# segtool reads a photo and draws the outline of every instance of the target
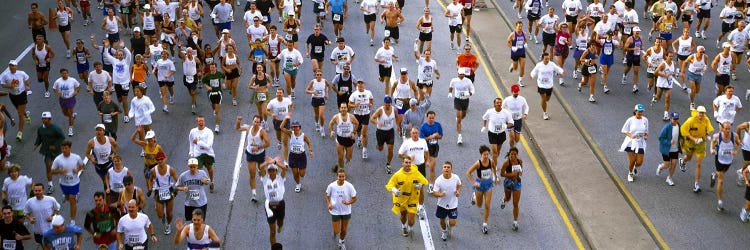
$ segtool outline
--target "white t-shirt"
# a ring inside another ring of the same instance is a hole
[[[448,209],[452,209],[457,208],[458,203],[458,199],[455,194],[457,190],[457,185],[461,185],[461,181],[457,174],[451,174],[451,177],[447,180],[441,173],[434,182],[434,191],[445,192],[445,196],[439,197],[437,201],[437,205],[443,208]]]
[[[629,10],[631,11],[625,11],[622,17],[622,21],[623,23],[628,22],[633,22],[636,24],[624,24],[625,28],[625,33],[628,33],[632,31],[632,27],[636,26],[639,22],[639,20],[637,12],[633,9]]]
[[[606,12],[602,4],[600,3],[590,3],[587,7],[587,11],[589,12],[591,16],[596,17],[600,17],[604,14],[606,13]]]
[[[345,63],[355,56],[355,52],[353,50],[350,46],[346,46],[342,49],[340,49],[337,45],[332,51],[330,58],[331,60],[339,62],[338,63],[336,67],[336,73],[340,74],[344,72],[343,69],[344,63]]]
[[[50,223],[45,219],[52,216],[54,211],[60,211],[60,205],[53,196],[42,196],[44,197],[40,200],[35,197],[27,198],[26,204],[24,208],[24,213],[32,216],[36,218],[36,222],[32,224],[33,229],[34,233],[40,234],[48,230],[52,229],[51,221]]]
[[[7,193],[7,197],[8,203],[12,208],[14,210],[23,210],[26,204],[27,196],[28,193],[25,188],[33,183],[32,178],[28,177],[25,175],[20,175],[16,180],[12,180],[10,177],[6,177],[3,183],[2,191]]]
[[[75,153],[71,153],[69,157],[66,157],[62,154],[57,156],[52,163],[51,169],[55,170],[62,169],[66,170],[66,174],[60,178],[60,184],[67,186],[72,186],[76,185],[80,183],[79,175],[73,172],[74,169],[84,165],[81,157]]]
[[[394,51],[393,47],[388,47],[390,48],[386,49],[382,47],[377,50],[377,51],[375,55],[375,59],[382,60],[385,62],[379,62],[379,64],[387,68],[393,67],[392,66]]]
[[[504,109],[499,110],[501,111],[496,111],[494,107],[486,110],[482,117],[483,120],[487,121],[487,126],[489,131],[496,134],[504,133],[508,127],[508,124],[514,124],[511,113]]]
[[[360,6],[363,8],[364,8],[363,13],[365,15],[377,14],[377,9],[378,5],[377,0],[363,0]]]
[[[271,180],[270,175],[266,171],[266,175],[261,177],[261,181],[263,185],[265,197],[270,202],[279,202],[283,200],[285,192],[285,188],[284,184],[286,179],[280,175],[277,170],[277,175],[275,180]]]
[[[436,68],[436,64],[437,64],[435,60],[431,58],[429,62],[423,57],[419,57],[421,58],[417,60],[418,66],[418,80],[423,83],[433,81],[434,75]]]
[[[463,5],[459,3],[455,4],[452,3],[448,5],[447,4],[446,8],[448,12],[452,17],[447,17],[449,26],[454,26],[461,25],[462,23],[462,12],[464,8],[464,6]]]
[[[258,25],[258,27],[255,26],[255,25],[251,25],[247,28],[246,33],[251,36],[251,39],[254,43],[256,39],[263,39],[264,36],[268,35],[268,31],[264,25]]]
[[[117,227],[117,233],[124,233],[124,244],[132,244],[143,243],[148,240],[148,236],[145,230],[152,224],[148,216],[144,214],[139,212],[134,220],[129,214],[127,214],[120,218]]]
[[[732,7],[725,6],[721,11],[720,13],[720,17],[725,17],[721,20],[725,23],[731,24],[735,22],[735,18],[734,14],[737,12],[736,8]]]
[[[276,115],[276,120],[284,120],[282,119],[288,115],[290,105],[292,105],[292,101],[289,97],[284,97],[283,96],[282,101],[278,101],[278,99],[277,98],[271,99],[267,105],[267,109],[271,110],[272,113]]]
[[[474,94],[475,90],[474,86],[468,77],[461,78],[457,77],[453,78],[449,84],[449,88],[453,88],[453,93],[455,98],[460,99],[467,99]]]
[[[339,186],[335,180],[333,183],[329,184],[326,190],[326,194],[330,197],[330,202],[333,207],[333,209],[329,211],[332,215],[347,215],[351,214],[351,205],[346,205],[342,204],[342,200],[351,201],[352,198],[357,196],[356,190],[352,184],[348,181],[344,181],[343,185]]]
[[[502,108],[507,110],[511,113],[513,120],[517,120],[521,119],[524,115],[528,115],[529,109],[528,104],[526,100],[523,96],[514,97],[510,95],[503,100]]]
[[[579,10],[583,9],[580,0],[565,0],[562,5],[562,8],[567,16],[577,16]]]
[[[108,86],[110,81],[112,81],[112,79],[108,72],[104,71],[103,69],[101,73],[97,73],[95,69],[94,71],[89,72],[88,78],[88,82],[91,83],[94,92],[101,92],[105,91]]]
[[[167,78],[166,76],[169,72],[174,71],[176,71],[176,68],[173,62],[169,59],[163,59],[156,62],[157,72],[157,80],[160,81],[168,81],[173,82],[174,80],[174,74]]]
[[[718,107],[718,114],[716,117],[716,122],[723,123],[724,121],[728,121],[733,124],[737,111],[735,110],[743,108],[740,100],[735,94],[731,98],[727,98],[725,94],[717,97],[713,101],[713,105]]]
[[[69,76],[67,80],[66,80],[61,77],[57,79],[54,83],[53,88],[55,90],[59,90],[61,93],[60,97],[64,99],[73,98],[76,90],[80,85],[80,83],[75,79]]]
[[[733,52],[744,52],[746,48],[748,40],[748,34],[745,30],[733,29],[735,30],[731,31],[726,40],[732,42],[730,43],[737,46],[732,47],[731,50]]]
[[[371,113],[370,106],[371,100],[373,100],[373,96],[371,91],[365,89],[364,91],[355,90],[353,93],[351,93],[348,101],[352,103],[359,103],[359,105],[352,110],[355,115],[367,115]]]
[[[555,28],[556,25],[560,18],[556,15],[551,16],[547,15],[543,15],[539,20],[539,24],[543,26],[543,32],[550,34],[552,34],[556,33]]]
[[[257,10],[254,12],[253,12],[248,9],[249,10],[245,12],[243,18],[244,21],[251,26],[254,24],[254,18],[257,17],[262,21],[263,19],[262,13],[258,10]]]
[[[14,80],[18,80],[19,82],[18,86],[12,89],[11,88],[10,94],[14,95],[18,95],[25,91],[25,82],[29,80],[29,76],[23,71],[17,70],[15,74],[11,73],[9,69],[4,75],[0,76],[0,81],[3,85],[8,84],[9,84]]]
[[[595,25],[594,30],[598,35],[607,35],[605,34],[609,31],[613,31],[615,26],[615,23],[611,21],[609,21],[605,23],[604,21],[600,21]]]
[[[414,156],[413,164],[418,165],[424,164],[425,160],[424,153],[429,151],[427,145],[426,140],[419,138],[416,142],[411,138],[407,138],[401,145],[398,151],[399,154],[405,154],[410,156]]]
[[[558,74],[563,74],[563,69],[556,65],[554,62],[550,61],[545,65],[543,61],[539,61],[536,65],[530,74],[532,78],[537,78],[537,83],[539,88],[549,89],[553,87],[553,78],[556,72]]]

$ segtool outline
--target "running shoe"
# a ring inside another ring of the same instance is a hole
[[[130,119],[130,117],[126,115],[126,116],[123,117],[124,124],[125,123],[129,123]]]
[[[54,192],[54,185],[50,184],[48,184],[47,187],[47,195],[53,194]],[[63,200],[65,200],[64,198]]]
[[[471,196],[471,204],[474,205],[476,204],[476,196],[477,195],[473,194]]]
[[[252,194],[251,201],[255,203],[257,202],[257,199],[256,194]]]
[[[25,114],[25,118],[24,118],[27,123],[31,123],[31,113],[30,111],[26,111]]]
[[[216,124],[218,125],[215,125],[214,131],[215,133],[219,133],[220,131],[220,125]]]
[[[519,86],[521,87],[525,87],[525,84],[524,86],[522,79],[523,81],[523,79],[519,77],[518,82]]]
[[[578,71],[573,71],[572,76],[573,79],[578,79],[577,72]]]
[[[210,184],[209,189],[210,189],[210,193],[214,193],[214,185],[213,180]]]
[[[385,169],[387,174],[391,174],[392,172],[390,164],[386,164]]]
[[[454,43],[451,42],[450,44],[450,48],[451,50],[455,50],[455,46]]]
[[[625,85],[627,80],[627,75],[623,74],[622,77],[621,85]]]
[[[428,193],[431,194],[435,191],[432,189],[434,188],[433,184],[429,184],[428,187]]]
[[[578,92],[581,92],[582,87],[582,83],[580,82],[578,82],[578,84],[577,88]]]
[[[362,151],[362,157],[363,159],[367,159],[368,158],[367,149],[368,148],[363,148]]]
[[[637,94],[639,91],[638,87],[635,85],[633,85],[632,93],[635,94]]]
[[[362,148],[363,144],[362,146],[362,137],[361,135],[356,137],[357,142],[357,146],[358,148]]]
[[[232,100],[232,104],[233,106],[237,106],[237,102],[236,98],[233,98]]]
[[[425,220],[425,216],[426,212],[425,211],[424,206],[420,206],[418,210],[419,219],[421,220]]]
[[[71,125],[68,130],[68,136],[71,137],[74,135],[73,127]]]
[[[444,241],[448,240],[447,239],[447,232],[446,230],[442,230],[441,233],[441,239]]]
[[[745,95],[745,99],[747,102],[750,98],[750,89],[749,89],[747,90],[746,91]]]
[[[675,185],[671,177],[667,177],[666,179],[666,183],[670,186],[674,186]]]
[[[606,94],[610,92],[610,89],[606,86],[608,85],[604,85],[603,88],[603,92]]]
[[[628,173],[628,174],[627,178],[628,182],[633,182],[634,180],[634,174],[632,173]]]
[[[743,187],[744,181],[744,176],[742,174],[742,169],[738,169],[736,172],[738,177],[737,178],[737,185],[741,187],[742,185]]]
[[[463,144],[462,135],[460,134],[458,134],[457,140],[457,144]]]
[[[549,120],[550,118],[549,114],[546,112],[544,112],[543,115],[543,119],[545,120]]]
[[[339,241],[338,246],[340,250],[345,250],[347,249],[345,244],[344,241]]]
[[[687,171],[686,166],[686,162],[684,162],[683,158],[679,158],[678,160],[678,164],[680,169],[682,172],[686,172]]]
[[[483,223],[482,229],[482,233],[484,234],[488,234],[488,227],[486,223],[484,225]]]
[[[172,104],[174,104],[174,96],[172,95],[170,95],[169,99],[169,103]]]
[[[513,222],[512,226],[512,230],[514,231],[518,231],[519,227],[517,222]]]
[[[165,105],[163,107],[163,111],[164,113],[168,113],[169,112],[168,107],[169,106]]]
[[[662,170],[662,165],[664,164],[659,163],[661,164],[658,164],[656,168],[656,172],[655,174],[656,176],[660,176],[660,174]]]
[[[500,207],[502,209],[504,209],[506,206],[506,202],[504,198],[501,202]]]
[[[511,64],[508,69],[509,72],[513,72],[513,67]],[[574,75],[575,77],[575,72]]]
[[[297,193],[299,193],[301,190],[301,184],[296,184],[294,191]]]
[[[713,188],[715,187],[716,181],[716,173],[714,172],[711,173],[710,183],[710,187]]]
[[[633,172],[634,176],[638,176],[638,167],[635,167],[633,170]]]
[[[533,39],[535,43],[535,44],[539,44],[538,40],[536,36],[534,36]]]
[[[22,140],[22,134],[24,134],[20,131],[18,131],[16,138],[19,142],[20,141]]]
[[[732,80],[737,80],[737,78],[736,73],[731,73],[731,76]]]
[[[282,143],[281,142],[277,142],[277,150],[281,150],[282,148]]]
[[[292,99],[295,99],[296,98],[295,94],[295,90],[291,90],[291,94],[290,95]]]
[[[694,186],[693,191],[694,193],[698,193],[702,191],[698,183],[695,183]]]
[[[44,96],[46,98],[50,98],[50,92],[49,91],[45,91]]]
[[[695,37],[698,38],[702,37],[701,36],[699,32],[697,30],[695,33]]]
[[[166,235],[170,235],[171,233],[171,224],[167,224],[164,230],[164,234]]]
[[[404,226],[402,226],[402,236],[406,237],[410,234],[409,233],[408,229]]]
[[[667,121],[669,120],[669,116],[668,111],[665,111],[663,118],[663,121]]]
[[[743,222],[747,222],[748,220],[748,215],[746,209],[742,208],[744,209],[741,209],[740,216],[740,220]]]
[[[68,50],[66,52],[66,58],[70,58],[71,56],[71,52],[72,51]]]
[[[703,31],[701,31],[701,36],[703,39],[704,40],[708,39],[707,38],[707,36],[705,34],[705,30]]]
[[[722,200],[718,200],[717,203],[717,209],[719,212],[723,212],[725,210],[724,205]]]
[[[692,111],[696,109],[695,103],[692,103],[691,101],[690,106],[690,110]]]
[[[193,103],[193,105],[191,105],[191,112],[194,116],[196,113],[196,107]]]

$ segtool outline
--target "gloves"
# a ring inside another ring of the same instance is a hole
[[[396,196],[400,196],[400,191],[395,187],[394,186],[391,190],[392,193]]]
[[[486,127],[482,127],[480,131],[481,133],[482,131],[482,133],[486,131],[488,129]]]
[[[270,202],[267,198],[265,201],[265,205],[264,205],[267,215],[268,219],[269,218],[273,217],[273,213],[269,206]]]
[[[718,112],[716,111],[715,112],[714,110],[713,115],[715,119],[718,115]]]
[[[447,97],[449,98],[453,98],[453,93],[449,92]]]
[[[526,49],[527,47],[527,43],[524,43],[523,47]]]
[[[420,183],[418,183],[414,186],[418,189],[421,189],[423,185]]]

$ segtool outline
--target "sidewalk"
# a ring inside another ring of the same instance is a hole
[[[550,120],[543,120],[539,96],[536,92],[536,82],[531,80],[528,75],[535,64],[532,55],[527,54],[525,85],[520,92],[527,100],[531,109],[526,124],[525,138],[540,148],[541,159],[546,165],[559,188],[562,196],[567,203],[573,217],[593,249],[655,249],[659,248],[655,241],[595,155],[555,94],[548,104],[548,112],[551,116]],[[518,73],[506,73],[510,64],[510,52],[505,43],[507,37],[512,31],[508,24],[490,2],[488,8],[472,14],[472,28],[474,40],[486,54],[490,69],[495,72],[501,91],[507,95],[511,85],[517,81]]]

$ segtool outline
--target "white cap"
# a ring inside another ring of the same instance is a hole
[[[142,7],[145,9],[151,9],[151,8],[150,4],[146,4]]]
[[[289,10],[291,11],[288,11],[287,15],[290,16],[295,16],[295,14],[296,14],[294,10]]]
[[[155,132],[152,130],[148,131],[145,135],[145,139],[150,139],[155,137]]]
[[[188,164],[186,165],[198,165],[198,160],[195,158],[191,158],[188,160]]]
[[[635,28],[634,26],[632,30],[635,31],[639,32],[642,30],[637,26],[635,26]]]
[[[723,48],[731,48],[732,46],[730,43],[726,42],[725,41],[722,45]]]
[[[222,34],[226,33],[230,33],[231,32],[227,29],[223,29],[222,32]]]
[[[52,219],[51,223],[53,226],[57,226],[64,225],[64,218],[60,215],[54,215]]]
[[[51,112],[47,111],[45,111],[44,113],[43,111],[41,118],[49,118],[51,119],[52,117]]]
[[[102,128],[100,129],[105,129],[105,125],[101,124],[97,124],[95,127],[95,129],[99,129]]]
[[[400,68],[400,73],[407,73],[408,71],[409,70],[405,67],[401,67],[403,68]]]
[[[267,170],[272,170],[270,169],[278,170],[278,166],[275,164],[270,164],[267,166]]]
[[[141,29],[138,27],[134,27],[133,30],[133,32],[141,32]]]
[[[17,66],[18,64],[19,63],[15,60],[10,60],[9,63],[9,65],[13,65]]]

